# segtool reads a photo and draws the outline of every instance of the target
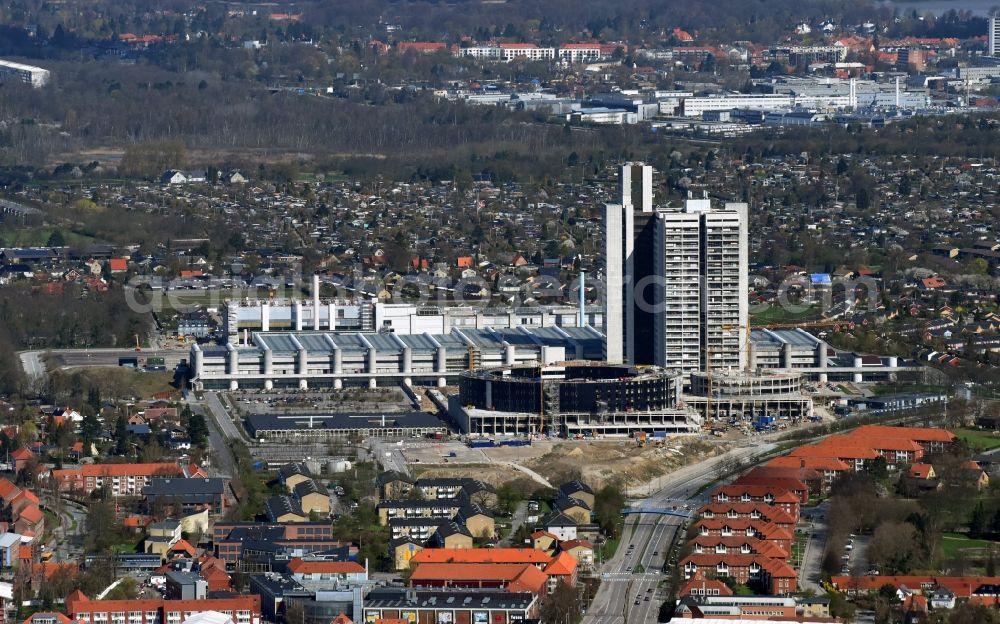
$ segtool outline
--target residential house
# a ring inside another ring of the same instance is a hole
[[[196,466],[183,467],[173,463],[122,463],[120,464],[90,464],[75,468],[55,469],[51,471],[51,478],[55,479],[61,492],[88,495],[97,489],[105,488],[111,496],[140,496],[144,487],[154,478],[180,478],[203,477],[208,476]]]
[[[301,482],[314,480],[311,472],[304,462],[294,462],[285,465],[280,468],[278,472],[278,476],[279,480],[289,493],[293,493],[295,487]]]
[[[578,520],[556,510],[544,517],[540,523],[544,530],[554,535],[561,541],[573,540],[578,538]]]
[[[595,495],[592,489],[586,484],[578,480],[574,480],[559,487],[558,493],[562,497],[579,500],[586,504],[588,509],[593,509],[596,501]]]
[[[552,508],[554,512],[558,512],[572,518],[578,524],[586,524],[590,522],[592,513],[591,508],[585,501],[576,498],[560,497],[554,500],[552,504]]]
[[[435,548],[458,549],[467,549],[473,547],[473,536],[466,526],[452,521],[440,525],[430,539],[430,546]]]
[[[781,595],[793,593],[797,590],[797,573],[787,562],[757,555],[703,554],[690,554],[679,563],[688,579],[698,571],[707,578],[731,578],[742,584],[755,583],[772,595]]]
[[[225,513],[227,480],[222,478],[181,479],[177,478],[154,478],[141,490],[149,511],[159,510],[160,515],[186,515],[205,510],[218,517]]]
[[[593,569],[595,563],[594,550],[594,546],[591,542],[584,540],[569,540],[558,544],[559,550],[572,556],[577,562],[581,570],[588,571]]]

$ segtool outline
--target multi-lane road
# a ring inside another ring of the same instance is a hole
[[[671,544],[686,520],[682,517],[685,504],[694,510],[706,500],[698,491],[717,478],[717,466],[723,462],[750,463],[775,449],[774,443],[761,443],[737,448],[718,456],[696,464],[684,467],[660,479],[660,489],[645,499],[632,502],[632,508],[659,509],[670,509],[676,506],[678,515],[668,515],[660,513],[640,513],[626,517],[622,540],[614,556],[600,568],[601,585],[584,619],[584,624],[632,624],[642,622],[657,622],[660,603],[666,598],[658,588],[668,575],[661,573]]]

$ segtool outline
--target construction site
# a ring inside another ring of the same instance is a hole
[[[458,393],[449,398],[449,417],[462,433],[474,436],[520,436],[545,435],[579,439],[610,436],[629,437],[642,433],[661,438],[699,433],[702,426],[700,414],[683,406],[681,399],[683,377],[677,373],[652,367],[640,369],[627,366],[584,361],[572,361],[546,366],[517,366],[468,371],[460,376]]]

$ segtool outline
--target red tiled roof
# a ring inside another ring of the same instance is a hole
[[[0,497],[5,501],[13,500],[21,491],[19,487],[9,480],[3,477],[0,481]]]
[[[446,44],[442,42],[400,42],[395,45],[401,51],[409,50],[424,51],[434,51],[446,49]]]
[[[853,435],[846,439],[860,446],[865,446],[877,450],[920,452],[924,449],[920,444],[910,439],[873,437],[865,437]]]
[[[181,552],[193,557],[197,555],[196,549],[186,540],[182,538],[169,548],[170,552]]]
[[[72,620],[62,613],[56,612],[36,612],[25,619],[22,624],[34,624],[37,618],[38,620],[53,621],[53,620],[59,624],[71,624]]]
[[[794,524],[797,519],[782,508],[758,502],[714,502],[704,505],[698,509],[698,515],[704,515],[709,512],[717,516],[725,516],[731,509],[740,515],[750,516],[755,510],[762,518],[777,524]]]
[[[513,592],[527,592],[535,594],[541,593],[547,582],[549,575],[542,571],[531,565],[525,565],[522,571],[507,586],[508,591]]]
[[[817,457],[841,459],[858,459],[873,460],[878,458],[878,454],[872,448],[845,442],[838,443],[834,441],[824,441],[816,444],[800,446],[788,454],[793,457]],[[826,440],[834,440],[832,437]]]
[[[559,576],[569,576],[573,574],[578,566],[575,557],[564,551],[557,554],[550,564],[545,568],[545,572],[550,575]]]
[[[733,592],[724,582],[713,579],[706,579],[701,571],[696,571],[692,577],[682,585],[679,591],[679,596],[684,597],[690,595],[696,589],[701,590],[700,594],[704,595],[708,594],[722,596],[732,596]]]
[[[837,458],[831,457],[805,457],[783,456],[771,460],[765,464],[765,466],[786,467],[802,467],[819,471],[829,471],[838,472],[851,470],[851,466]]]
[[[19,515],[19,519],[23,519],[33,524],[40,522],[44,517],[42,512],[37,505],[31,504],[22,509]]]
[[[488,565],[484,565],[461,563],[422,563],[414,567],[409,580],[412,582],[426,581],[511,581],[519,576],[528,567],[532,568],[544,575],[546,574],[529,564],[519,563],[500,563]]]
[[[955,435],[947,430],[934,428],[918,427],[904,427],[880,425],[864,425],[851,432],[848,436],[875,437],[881,438],[886,437],[902,438],[922,442],[937,442],[950,443],[955,441]]]
[[[495,564],[508,563],[529,563],[535,565],[546,565],[551,561],[551,557],[543,552],[532,548],[455,549],[435,549],[425,549],[415,554],[411,560],[411,564],[438,563]]]
[[[710,530],[720,530],[724,527],[728,527],[735,531],[740,531],[744,532],[748,529],[751,529],[768,539],[779,540],[792,540],[792,534],[788,531],[771,522],[760,520],[744,518],[731,519],[727,518],[702,518],[695,523],[695,527],[704,527]]]
[[[808,485],[799,479],[774,476],[760,475],[752,475],[748,474],[737,479],[733,484],[736,485],[762,486],[786,490],[792,492],[808,491]]]
[[[774,542],[743,535],[726,536],[698,535],[689,542],[707,549],[713,549],[717,546],[721,545],[727,548],[740,548],[745,545],[750,547],[755,554],[776,558],[787,559],[790,554]]]

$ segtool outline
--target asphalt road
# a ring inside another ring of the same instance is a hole
[[[44,364],[41,359],[42,352],[36,351],[27,351],[19,354],[23,369],[28,380],[32,381],[40,379],[44,377],[46,373],[46,369]]]
[[[223,405],[216,393],[207,391],[204,395],[204,400],[205,404],[211,412],[213,417],[220,429],[223,436],[228,439],[242,439],[242,434],[238,425],[234,422],[229,413]]]
[[[644,513],[626,518],[623,538],[615,555],[600,568],[602,583],[583,621],[584,624],[631,624],[657,621],[660,603],[665,598],[658,594],[657,586],[669,577],[659,572],[664,563],[668,548],[684,521],[681,517],[658,514]],[[716,468],[719,463],[732,460],[748,462],[771,451],[776,446],[770,442],[737,448],[724,454],[690,466],[686,466],[662,478],[659,490],[643,500],[633,502],[632,507],[645,508],[667,508],[689,504],[693,510],[704,500],[704,496],[696,494],[699,489],[717,479]],[[636,566],[640,566],[645,572],[635,573]],[[637,516],[638,521],[633,531],[632,526]]]
[[[216,475],[231,478],[237,474],[234,459],[227,442],[232,436],[224,434],[226,424],[234,430],[234,426],[223,408],[221,419],[215,414],[215,410],[207,409],[203,403],[189,400],[192,412],[205,416],[209,434],[209,444],[212,451],[212,470]],[[218,398],[210,393],[205,398],[212,397],[218,402]]]
[[[822,562],[826,544],[826,531],[825,516],[829,507],[828,502],[825,502],[811,510],[803,510],[801,518],[802,524],[810,523],[808,527],[809,532],[800,567],[798,580],[800,588],[822,593],[821,579],[822,571]]]

